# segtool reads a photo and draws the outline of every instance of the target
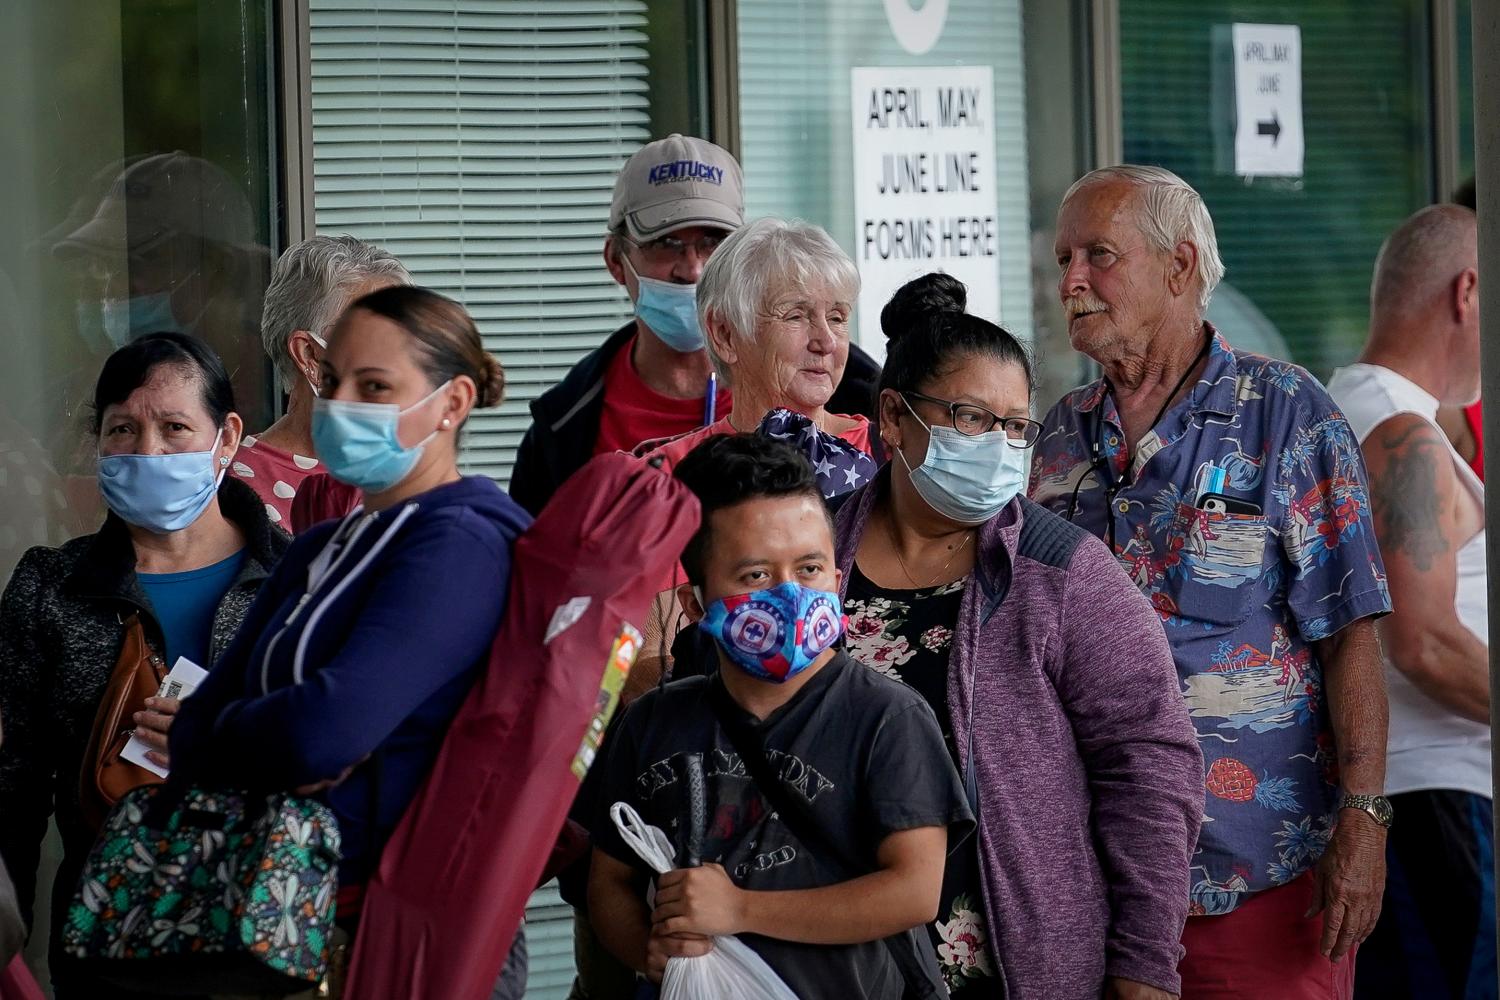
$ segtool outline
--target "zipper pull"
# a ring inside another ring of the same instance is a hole
[[[312,596],[310,592],[305,592],[300,598],[288,616],[284,627],[292,625],[296,620],[305,605],[310,601]]]

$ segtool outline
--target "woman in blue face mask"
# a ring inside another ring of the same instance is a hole
[[[59,950],[59,925],[93,835],[100,805],[92,795],[79,796],[81,780],[93,774],[93,760],[86,758],[108,682],[138,634],[152,670],[163,675],[180,656],[207,667],[232,638],[254,596],[287,546],[286,536],[271,525],[264,506],[245,484],[223,477],[239,442],[242,426],[224,364],[201,340],[179,333],[154,333],[134,341],[109,356],[98,379],[93,403],[98,483],[109,512],[99,531],[54,548],[32,548],[16,567],[0,603],[0,712],[7,730],[0,761],[0,848],[29,918],[34,900],[39,845],[48,814],[54,811],[65,849],[54,892],[51,969],[57,997],[129,996],[77,973]],[[132,703],[120,721],[155,749],[152,760],[165,766],[166,736],[179,702],[175,698]]]
[[[851,495],[836,517],[836,535],[850,656],[920,692],[935,711],[979,824],[978,835],[949,856],[939,912],[928,933],[951,995],[1067,998],[1164,997],[1175,991],[1177,943],[1186,914],[1188,864],[1200,821],[1204,775],[1160,620],[1103,544],[1022,497],[1040,425],[1030,418],[1031,367],[1026,351],[1004,329],[965,312],[965,287],[947,274],[930,274],[901,288],[881,314],[889,344],[879,403],[879,432],[891,461],[871,483]]]
[[[361,490],[365,503],[341,520],[324,522],[298,535],[250,614],[243,632],[181,712],[172,730],[172,754],[192,761],[205,782],[319,795],[337,816],[342,840],[338,921],[345,934],[356,929],[364,885],[407,806],[424,781],[452,720],[482,670],[505,609],[513,544],[531,518],[487,476],[463,476],[458,469],[458,434],[473,408],[499,405],[504,389],[504,371],[484,349],[473,320],[459,304],[425,288],[402,285],[375,290],[352,303],[329,334],[311,423],[315,451],[332,476]]]

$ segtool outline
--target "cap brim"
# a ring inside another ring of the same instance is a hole
[[[53,253],[60,257],[72,257],[86,255],[113,255],[126,253],[129,248],[123,227],[96,218],[86,223],[58,241],[53,248]]]
[[[655,239],[681,229],[696,226],[710,226],[732,231],[743,225],[743,216],[721,201],[705,198],[690,198],[677,200],[643,209],[625,216],[626,226],[632,238],[639,241]]]

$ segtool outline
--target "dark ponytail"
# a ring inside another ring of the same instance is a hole
[[[965,285],[952,275],[934,271],[909,282],[896,291],[881,313],[881,326],[888,340],[887,353],[879,388],[900,391],[919,391],[929,380],[943,374],[965,355],[983,355],[1008,364],[1020,365],[1029,387],[1032,383],[1031,356],[1019,341],[1002,327],[966,312],[967,296]]]

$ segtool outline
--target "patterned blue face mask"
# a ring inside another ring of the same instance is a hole
[[[163,454],[119,454],[99,456],[97,462],[99,488],[109,509],[127,523],[160,534],[166,534],[189,526],[201,516],[215,496],[227,463],[215,461],[222,434],[221,429],[209,451]]]
[[[334,478],[369,493],[380,493],[397,485],[409,475],[420,459],[426,446],[439,432],[436,428],[425,439],[410,447],[401,446],[398,435],[400,418],[424,406],[450,384],[450,380],[404,411],[395,404],[354,402],[317,398],[313,401],[312,434],[316,455]]]
[[[801,586],[794,581],[768,589],[723,598],[708,606],[698,626],[708,632],[735,665],[757,679],[781,684],[805,670],[844,633],[845,619],[838,595]]]
[[[629,262],[628,257],[622,257],[636,278],[638,289],[635,310],[636,317],[669,348],[679,353],[691,353],[705,348],[705,340],[698,319],[696,303],[696,284],[679,284],[640,276]]]

